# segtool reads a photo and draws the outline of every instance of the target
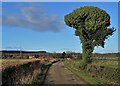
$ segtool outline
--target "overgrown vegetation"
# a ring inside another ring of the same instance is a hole
[[[66,67],[72,71],[72,72],[81,77],[86,81],[90,83],[90,84],[101,85],[101,84],[104,85],[112,85],[110,86],[115,85],[119,85],[120,83],[119,84],[120,72],[118,67],[114,67],[113,67],[106,65],[107,63],[105,64],[100,65],[96,64],[98,65],[94,64],[96,63],[87,65],[87,67],[83,70],[79,68],[80,60],[69,60],[71,61],[66,60],[64,63]],[[119,66],[116,64],[113,65],[116,66],[114,65]],[[110,64],[110,61],[109,63],[107,64]]]
[[[36,79],[33,80],[32,84],[36,86],[36,85],[41,86],[43,85],[47,75],[47,73],[49,69],[52,64],[58,62],[56,61],[50,62],[48,61],[44,63],[41,67],[41,72]]]
[[[105,82],[103,81],[99,81],[92,77],[91,77],[89,73],[84,70],[81,69],[68,61],[64,61],[65,67],[66,67],[75,74],[80,77],[87,82],[89,83],[87,84],[95,84],[96,85],[101,84],[105,84]]]
[[[43,85],[48,71],[50,67],[52,64],[52,62],[47,62],[42,65],[40,73],[35,80],[33,80],[32,84],[36,86],[36,85],[41,86]],[[54,63],[54,62],[53,61],[53,63]]]
[[[19,65],[15,66],[7,67],[9,68],[2,69],[2,85],[5,86],[13,86],[25,84],[31,84],[33,79],[36,78],[36,77],[38,74],[40,70],[41,63],[38,59],[38,61],[33,61]]]

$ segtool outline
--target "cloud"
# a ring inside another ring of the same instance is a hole
[[[47,31],[54,32],[58,32],[62,30],[65,26],[63,21],[60,20],[59,16],[58,16],[54,14],[47,14],[43,12],[43,10],[37,8],[39,7],[34,7],[30,6],[32,7],[28,6],[30,7],[23,7],[19,10],[21,10],[21,15],[17,13],[6,15],[3,14],[3,17],[2,22],[3,26],[6,26],[19,27],[28,29],[39,32],[49,32]]]

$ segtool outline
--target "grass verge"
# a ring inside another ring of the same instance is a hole
[[[32,84],[36,85],[35,86],[39,85],[37,86],[42,86],[44,84],[45,78],[49,69],[52,64],[53,63],[50,62],[43,64],[41,68],[41,72],[40,73],[35,80],[34,79]]]
[[[64,64],[66,68],[67,68],[76,75],[80,77],[87,82],[89,83],[87,84],[98,86],[106,86],[106,83],[103,81],[102,80],[98,80],[90,76],[85,70],[80,70],[82,69],[78,68],[71,63],[68,63],[70,62],[66,60],[65,62],[64,60]]]

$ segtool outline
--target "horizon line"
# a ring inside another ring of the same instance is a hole
[[[59,53],[65,52],[68,53],[66,52],[75,53],[81,53],[83,52],[73,51],[65,51],[63,50],[62,52],[60,51],[56,52],[58,51],[53,51],[41,50],[26,50],[14,49],[0,49],[0,53],[2,51],[20,51],[33,52],[39,52],[44,51],[48,53]],[[117,52],[94,52],[92,53],[97,53],[100,54],[98,53],[102,54],[113,53],[120,53],[120,51],[115,51]]]

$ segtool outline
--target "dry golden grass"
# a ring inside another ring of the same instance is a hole
[[[15,66],[26,63],[32,61],[39,60],[41,59],[0,59],[0,61],[2,69],[4,69],[10,67]]]

